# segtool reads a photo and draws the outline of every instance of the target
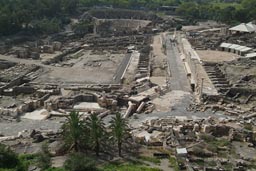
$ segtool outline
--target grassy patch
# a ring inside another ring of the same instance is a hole
[[[150,162],[156,164],[160,164],[161,163],[160,159],[158,159],[154,157],[145,156],[141,156],[138,158],[144,161]]]
[[[218,139],[212,143],[216,145],[219,147],[231,146],[229,145],[231,144],[229,140],[225,139]]]
[[[101,168],[99,168],[103,171],[161,171],[160,169],[156,168],[150,168],[143,165],[136,164],[130,163],[121,163],[123,164],[117,163],[110,163],[105,165]]]
[[[178,164],[177,159],[174,157],[170,157],[169,161],[170,163],[170,167],[174,167],[172,168],[176,171],[179,171],[180,170]]]
[[[231,144],[230,143],[227,139],[221,138],[215,138],[215,137],[211,135],[204,134],[199,137],[205,141],[205,142],[209,144],[210,143],[211,145],[215,145],[221,147],[227,146]]]
[[[200,160],[194,162],[196,163],[196,164],[200,166],[205,166],[205,162]]]
[[[160,17],[163,17],[167,15],[163,12],[156,12],[156,15]]]
[[[210,161],[206,163],[208,164],[206,165],[213,167],[217,166],[217,163],[214,161]]]
[[[214,136],[205,134],[203,134],[199,137],[203,140],[204,140],[207,146],[206,145],[207,150],[211,151],[212,152],[217,153],[219,152],[218,147],[228,147],[226,146],[230,147],[231,145],[230,141],[226,140],[228,139],[220,138],[215,138]]]
[[[249,164],[248,169],[256,169],[256,164],[254,163],[250,165]]]
[[[250,131],[253,131],[253,127],[252,124],[246,123],[245,125],[244,123],[244,128]]]
[[[229,153],[225,151],[219,151],[218,153],[218,157],[224,158],[228,158],[228,155]]]
[[[228,164],[221,165],[223,166],[225,170],[230,171],[233,169],[233,165],[230,163],[226,163]]]
[[[158,152],[169,154],[169,156],[174,155],[175,154],[175,150],[173,149],[168,150],[161,148],[157,149]]]

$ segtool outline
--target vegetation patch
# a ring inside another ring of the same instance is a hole
[[[204,134],[199,137],[204,140],[207,146],[206,145],[207,150],[211,151],[212,152],[217,153],[219,152],[218,148],[221,148],[230,146],[231,144],[227,139],[223,138],[217,138],[211,135],[208,135]]]
[[[63,168],[50,168],[46,170],[44,171],[67,171]]]
[[[131,163],[122,163],[124,164],[116,163],[109,163],[111,164],[107,164],[100,169],[103,171],[161,171],[160,169],[156,168],[151,168],[143,165]]]
[[[157,158],[153,157],[145,156],[141,156],[138,158],[144,161],[150,162],[156,164],[160,164],[161,162],[161,160]]]
[[[180,170],[178,164],[177,159],[174,157],[170,157],[169,162],[170,162],[170,166],[174,168],[175,171],[179,171]]]
[[[227,163],[223,165],[224,169],[228,171],[231,171],[233,167],[233,165],[231,163]]]

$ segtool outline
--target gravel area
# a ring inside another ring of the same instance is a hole
[[[170,110],[166,112],[155,112],[148,114],[138,114],[136,115],[136,119],[133,117],[130,118],[129,123],[130,123],[132,127],[136,128],[140,127],[142,123],[148,120],[157,119],[157,118],[161,119],[162,118],[175,117],[181,119],[205,119],[209,117],[215,117],[224,119],[231,118],[230,116],[227,116],[220,112],[213,113],[212,111],[207,111],[203,112],[197,111],[199,112],[188,111],[187,109],[192,102],[192,95],[190,94],[184,94],[178,101],[176,98],[175,106],[172,107],[172,110]]]
[[[37,120],[23,119],[19,122],[11,122],[5,123],[1,122],[0,125],[0,133],[4,135],[5,136],[17,136],[19,132],[23,131],[24,130],[31,130],[35,129],[40,130],[50,130],[55,131],[59,130],[62,124],[64,124],[60,122],[65,120],[65,118],[56,118],[58,119],[50,120],[45,120],[39,121]]]

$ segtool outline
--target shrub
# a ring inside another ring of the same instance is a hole
[[[65,169],[63,168],[49,168],[44,171],[65,171]]]
[[[182,25],[177,25],[176,28],[177,32],[178,31],[182,29]]]
[[[38,167],[39,167],[43,170],[48,169],[51,165],[51,156],[48,148],[48,144],[46,143],[45,142],[42,146],[42,150],[38,155]]]
[[[17,167],[19,163],[18,156],[8,147],[2,144],[0,144],[0,168],[10,169],[13,168]]]
[[[85,156],[84,154],[80,153],[73,153],[75,154],[71,154],[69,158],[66,161],[64,165],[65,169],[68,171],[97,171],[94,160]]]

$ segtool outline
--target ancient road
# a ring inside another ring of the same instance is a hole
[[[173,90],[179,90],[186,91],[190,91],[190,88],[185,70],[184,65],[179,55],[178,50],[176,44],[171,42],[169,36],[167,36],[166,39],[166,46],[167,60],[169,67],[171,75],[170,82],[170,88]]]
[[[132,53],[127,53],[123,59],[121,63],[117,69],[113,79],[114,79],[114,83],[118,83],[117,84],[121,82],[122,77],[126,70],[129,64],[130,60],[132,56]]]

